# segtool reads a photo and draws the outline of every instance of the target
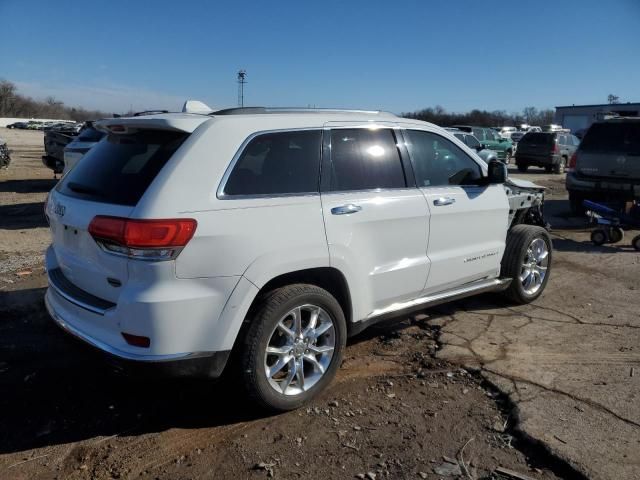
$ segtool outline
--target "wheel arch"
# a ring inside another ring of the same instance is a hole
[[[352,309],[351,296],[348,283],[342,272],[333,267],[314,267],[288,272],[274,277],[263,285],[254,299],[248,313],[248,317],[266,294],[275,289],[287,285],[297,283],[305,283],[315,285],[326,290],[334,296],[342,308],[347,324],[351,323],[352,315]]]

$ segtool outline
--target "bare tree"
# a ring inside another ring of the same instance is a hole
[[[617,96],[613,94],[609,94],[607,98],[609,104],[618,104],[619,102],[619,96]]]

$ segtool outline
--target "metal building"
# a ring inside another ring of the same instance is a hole
[[[632,116],[640,116],[640,103],[619,103],[617,104],[572,105],[570,106],[555,106],[556,111],[554,118],[554,124],[559,124],[575,133],[580,130],[588,128],[594,122],[605,117],[607,115]]]

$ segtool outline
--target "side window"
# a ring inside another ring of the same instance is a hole
[[[467,146],[474,149],[478,148],[480,145],[480,143],[474,136],[470,135],[466,135],[465,138],[465,142]]]
[[[319,192],[319,174],[321,143],[321,130],[314,131],[298,131],[267,133],[255,137],[248,143],[238,159],[226,183],[224,190],[225,195],[270,195]]]
[[[481,142],[485,140],[484,130],[481,128],[473,127],[472,130],[473,135]],[[490,140],[490,138],[486,138],[486,140]]]
[[[580,142],[579,138],[574,135],[571,135],[571,136],[573,143],[574,146],[579,146]]]
[[[406,130],[408,148],[415,174],[417,183],[420,187],[457,185],[475,185],[482,176],[482,170],[478,164],[457,146],[445,138],[434,133],[415,130]]]
[[[330,190],[337,191],[361,190],[383,188],[405,188],[406,184],[404,172],[394,134],[391,129],[332,129],[331,134],[331,171]]]
[[[563,144],[561,145],[565,145],[567,144],[567,140],[565,135],[558,135],[558,143]]]

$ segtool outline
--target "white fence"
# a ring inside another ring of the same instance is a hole
[[[31,121],[46,122],[50,121],[59,122],[69,121],[67,120],[54,119],[32,118],[0,118],[0,127],[5,127],[9,124],[17,122],[27,122]]]

